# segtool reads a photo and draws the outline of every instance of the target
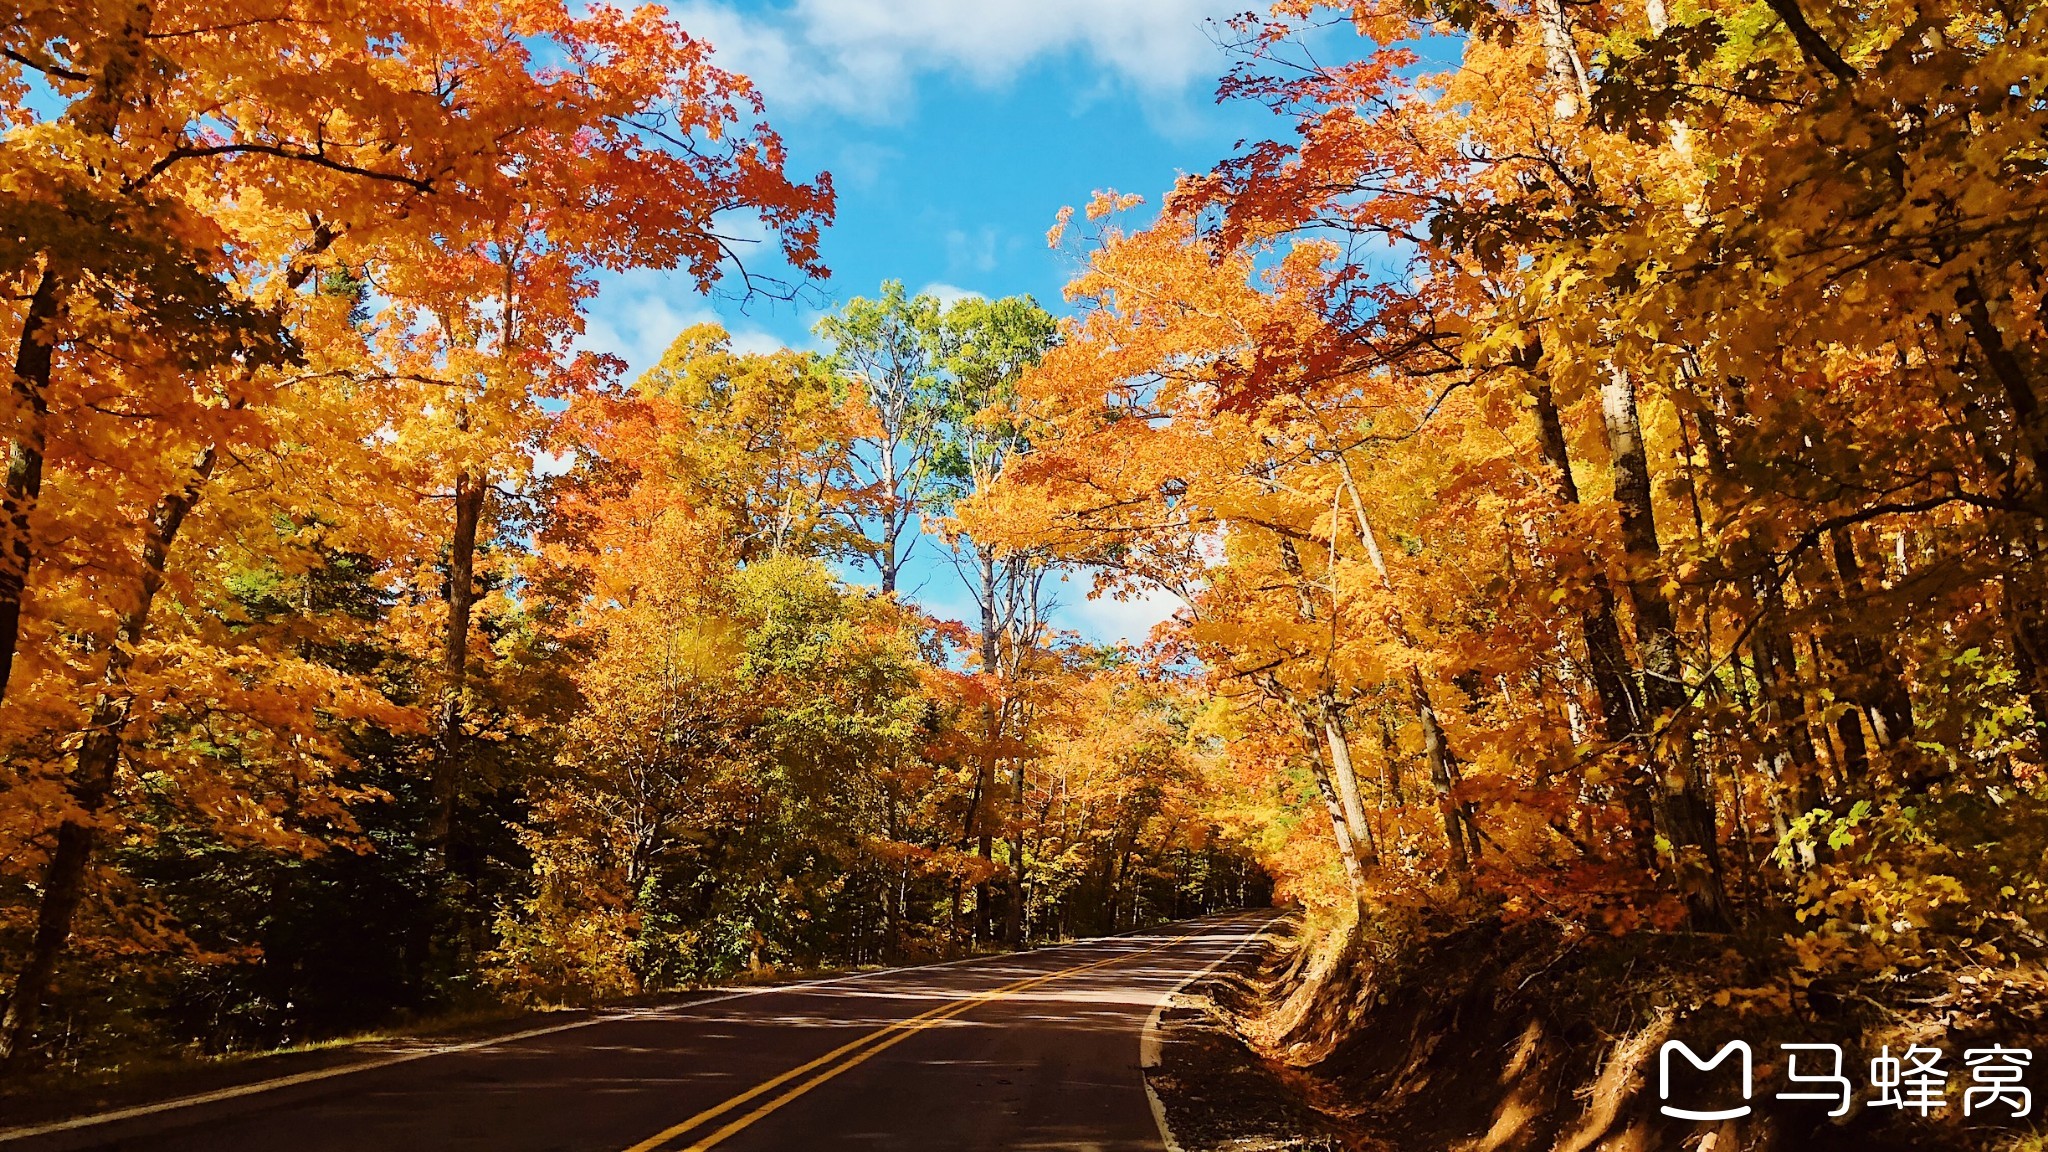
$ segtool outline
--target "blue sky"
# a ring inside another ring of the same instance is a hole
[[[1044,236],[1062,205],[1083,205],[1098,188],[1138,193],[1155,202],[1180,172],[1205,170],[1245,137],[1281,128],[1263,108],[1214,103],[1215,80],[1229,67],[1214,21],[1247,8],[1245,0],[797,0],[787,3],[683,0],[670,7],[687,29],[711,42],[722,65],[753,77],[768,103],[768,118],[788,143],[794,174],[831,171],[839,193],[838,215],[823,244],[832,279],[795,305],[701,298],[681,276],[634,274],[608,279],[593,310],[589,344],[622,355],[636,372],[654,362],[675,334],[689,324],[717,317],[745,348],[814,347],[809,328],[823,311],[853,295],[872,295],[887,277],[943,295],[1030,293],[1058,313],[1075,256],[1047,249]],[[1175,604],[1169,596],[1138,604],[1087,600],[1084,578],[1060,587],[1058,622],[1094,640],[1139,639]],[[935,611],[961,618],[970,602],[929,540],[903,587]]]

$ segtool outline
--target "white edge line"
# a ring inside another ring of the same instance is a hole
[[[0,1144],[91,1127],[288,1088],[350,1074],[376,1070],[431,1057],[453,1054],[526,1040],[598,1024],[656,1015],[670,1008],[692,1009],[752,996],[803,989],[885,975],[1012,958],[1034,953],[1056,951],[1151,930],[1141,929],[1119,934],[1018,951],[962,958],[919,965],[899,966],[787,984],[764,985],[655,1009],[628,1010],[594,1013],[585,1019],[457,1044],[442,1045],[264,1080],[208,1092],[35,1125],[0,1129]]]
[[[1184,1152],[1169,1126],[1163,1101],[1152,1084],[1150,1074],[1161,1065],[1163,1054],[1163,1042],[1159,1033],[1163,1013],[1177,995],[1227,963],[1247,947],[1263,938],[1266,930],[1277,919],[1277,915],[1261,923],[1253,933],[1223,956],[1201,969],[1161,996],[1147,1019],[1140,1036],[1140,1076],[1155,1123],[1167,1152]]]

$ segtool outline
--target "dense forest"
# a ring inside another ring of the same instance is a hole
[[[1084,229],[1076,318],[1021,391],[1036,447],[1004,477],[1005,544],[1089,558],[1121,581],[1180,589],[1193,607],[1170,632],[1232,717],[1234,756],[1294,785],[1295,843],[1269,858],[1292,893],[1321,907],[1363,906],[1359,964],[1473,964],[1470,927],[1561,944],[1506,991],[1612,959],[1605,995],[1637,1003],[1605,1068],[1633,1075],[1680,1019],[1722,1011],[1715,1036],[1847,1039],[1858,1048],[2040,1038],[2048,682],[2041,142],[2048,127],[2048,13],[2036,5],[1559,3],[1518,5],[1287,4],[1238,24],[1224,95],[1270,106],[1277,128],[1141,214],[1139,197],[1105,193],[1053,238]],[[1337,20],[1362,38],[1346,58],[1314,50],[1304,33]]]
[[[1542,925],[1556,940],[1682,940],[1693,981],[1663,1004],[1816,1018],[1865,1002],[1906,1032],[1944,995],[1949,1028],[2036,1027],[2048,843],[2048,443],[2042,318],[2048,11],[2036,5],[1790,1],[1280,4],[1227,25],[1222,98],[1270,108],[1270,131],[1153,202],[1109,191],[1051,232],[1078,264],[1061,320],[1027,297],[943,303],[891,283],[828,314],[811,351],[743,352],[718,328],[692,327],[643,375],[576,345],[600,271],[686,267],[702,287],[774,295],[821,278],[831,180],[795,178],[751,88],[661,13],[548,3],[321,5],[320,33],[244,0],[26,10],[6,36],[5,255],[13,378],[0,578],[0,934],[8,1057],[89,1062],[126,1044],[255,1047],[480,1000],[587,1001],[785,967],[904,961],[1263,902],[1270,883],[1363,965],[1474,925]],[[1048,617],[1062,577],[1114,596],[1170,589],[1186,606],[1141,648],[1084,645]],[[940,555],[980,611],[965,624],[931,617],[898,587],[915,551]]]
[[[834,205],[829,178],[793,179],[749,84],[654,9],[572,11],[545,4],[344,5],[309,40],[301,20],[231,4],[35,9],[7,33],[6,258],[12,367],[0,609],[1,950],[8,975],[3,1047],[10,1064],[89,1065],[158,1049],[245,1050],[495,1002],[585,1002],[769,970],[912,961],[1000,943],[1114,930],[1262,898],[1265,881],[1214,802],[1238,788],[1194,686],[1049,626],[1055,558],[1041,549],[994,550],[964,509],[1025,442],[1001,411],[1057,333],[1052,316],[1026,298],[940,304],[890,285],[821,324],[822,353],[738,354],[717,328],[692,328],[645,374],[575,347],[600,271],[668,267],[769,297],[824,274],[816,246]],[[894,594],[899,570],[915,547],[943,551],[982,609],[970,625],[935,619]]]

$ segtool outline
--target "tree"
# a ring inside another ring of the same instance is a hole
[[[1230,687],[1241,739],[1328,815],[1334,867],[1374,900],[1414,899],[1416,881],[1384,863],[1411,853],[1401,769],[1419,751],[1442,802],[1441,861],[1485,855],[1473,899],[1570,901],[1592,919],[1713,930],[1735,923],[1827,908],[1832,944],[1885,927],[1878,917],[1961,882],[1936,855],[1891,854],[1863,821],[1918,828],[1932,804],[1966,827],[1967,795],[2038,757],[2036,678],[2034,387],[2036,269],[1981,247],[2029,232],[2040,184],[1999,133],[1963,135],[1964,117],[2030,132],[2040,111],[1996,96],[1950,104],[1929,93],[2024,91],[2006,47],[2026,35],[2007,16],[1881,9],[1848,18],[1787,4],[1668,13],[1657,5],[1408,11],[1336,4],[1375,45],[1342,65],[1293,45],[1325,5],[1289,5],[1237,24],[1242,62],[1224,92],[1271,106],[1290,128],[1181,183],[1144,229],[1103,228],[1070,294],[1083,311],[1022,388],[1035,451],[1004,479],[1013,541],[1102,565],[1110,592],[1140,582],[1180,591],[1192,611],[1167,634]],[[1883,856],[1924,882],[1881,896],[1830,852]],[[1415,80],[1418,41],[1460,28],[1458,67]],[[1355,734],[1387,720],[1381,787],[1359,770]],[[1946,719],[1957,697],[1940,681],[1998,720],[1966,738]],[[2010,178],[1956,183],[1937,152]],[[1138,202],[1105,196],[1090,211],[1098,220]],[[1959,653],[2001,671],[1957,675]]]
[[[896,592],[900,572],[915,546],[931,480],[941,394],[939,380],[943,351],[939,301],[930,295],[907,296],[901,281],[885,281],[879,299],[853,298],[837,313],[820,319],[815,332],[833,347],[827,363],[856,389],[865,407],[864,428],[852,460],[856,478],[869,492],[872,503],[857,519],[870,539],[869,555],[885,595]]]
[[[987,680],[982,765],[963,825],[963,836],[976,835],[983,860],[992,860],[996,775],[1002,749],[1019,738],[1027,692],[1009,686],[1032,665],[1049,607],[1044,599],[1048,558],[1032,550],[1002,551],[980,541],[968,503],[989,490],[1009,460],[1029,449],[1014,412],[1016,382],[1041,359],[1055,337],[1054,319],[1027,296],[990,300],[970,296],[949,307],[941,318],[946,370],[937,416],[940,428],[934,466],[934,503],[952,505],[947,531],[953,565],[979,610],[979,668]],[[1003,939],[1017,944],[1023,931],[1023,820],[1025,759],[1012,755],[1008,889]],[[984,884],[977,895],[978,934],[989,935],[990,894]]]
[[[426,359],[478,383],[492,374],[461,356],[494,358],[498,386],[519,389],[520,344],[543,330],[525,349],[544,360],[575,327],[582,276],[595,265],[684,265],[708,284],[731,249],[713,217],[740,207],[759,211],[799,274],[817,273],[816,231],[830,209],[830,184],[797,185],[783,176],[780,143],[765,126],[742,127],[761,107],[744,80],[710,66],[705,48],[651,10],[576,14],[546,2],[479,11],[432,3],[331,12],[44,8],[12,26],[5,82],[17,94],[27,69],[66,106],[54,120],[13,115],[7,137],[11,181],[39,192],[19,203],[5,270],[22,288],[0,590],[0,666],[15,670],[22,635],[34,637],[32,698],[16,704],[22,678],[8,677],[10,743],[82,733],[54,824],[30,836],[55,835],[39,885],[38,929],[11,987],[2,1044],[10,1058],[24,1050],[110,820],[124,738],[144,697],[133,653],[152,641],[152,608],[166,587],[184,583],[171,561],[209,490],[336,438],[342,460],[390,428],[351,420],[305,442],[295,406],[322,407],[324,387],[374,396],[405,376],[365,347],[368,322],[313,323],[322,267],[382,278],[398,316],[409,274],[487,253],[505,288],[490,296],[494,347],[441,295],[444,344]],[[480,520],[481,475],[457,472],[458,541]],[[637,213],[631,228],[593,228],[594,213],[629,202]],[[537,247],[552,260],[546,292],[521,277]],[[447,675],[460,688],[466,627],[448,642]],[[89,541],[51,564],[41,540]],[[451,616],[461,624],[466,579],[451,581]],[[460,422],[473,406],[441,396],[438,409]],[[536,322],[534,296],[562,307]],[[328,688],[305,680],[309,702]]]
[[[857,556],[861,539],[845,518],[858,502],[849,485],[857,412],[850,397],[837,394],[832,377],[816,357],[786,350],[765,354],[733,353],[729,336],[716,326],[697,326],[681,332],[661,361],[635,385],[645,403],[663,407],[656,423],[677,482],[692,490],[700,508],[715,509],[736,541],[740,564],[783,554],[835,559]]]

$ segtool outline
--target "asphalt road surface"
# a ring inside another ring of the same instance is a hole
[[[1169,993],[1252,940],[1271,913],[1216,917],[1031,952],[728,995],[529,1031],[489,1042],[347,1071],[240,1085],[226,1099],[147,1105],[60,1131],[0,1132],[0,1152],[112,1149],[176,1152],[413,1152],[487,1149],[491,1152],[763,1152],[770,1150],[913,1149],[952,1152],[1059,1149],[1128,1152],[1166,1147],[1140,1068],[1148,1021]]]

